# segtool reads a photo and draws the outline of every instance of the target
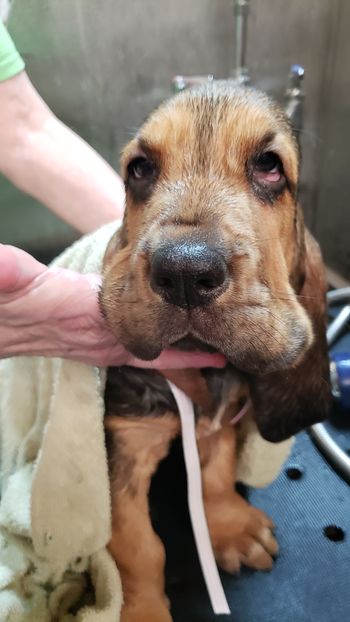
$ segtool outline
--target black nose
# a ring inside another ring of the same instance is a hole
[[[207,304],[225,290],[228,284],[228,274],[226,264],[221,254],[212,248],[201,242],[186,241],[165,244],[155,251],[151,260],[151,288],[167,302],[185,308],[191,308]]]

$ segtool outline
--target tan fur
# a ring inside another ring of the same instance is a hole
[[[141,358],[154,358],[164,349],[189,334],[225,354],[229,361],[242,372],[248,372],[245,386],[226,395],[227,402],[219,419],[215,419],[210,396],[198,371],[164,372],[201,407],[203,415],[198,422],[197,434],[201,459],[205,505],[212,541],[220,566],[231,572],[237,571],[242,563],[258,569],[270,569],[278,547],[272,533],[273,523],[263,512],[249,506],[235,491],[235,456],[240,432],[228,424],[239,408],[239,391],[252,397],[256,421],[262,434],[271,440],[281,440],[326,414],[330,400],[325,332],[324,284],[322,262],[315,243],[309,234],[305,236],[302,215],[295,196],[298,179],[298,153],[291,131],[282,113],[265,96],[254,91],[214,86],[177,96],[154,113],[123,152],[122,165],[127,191],[126,212],[122,229],[112,241],[106,254],[101,306],[111,329],[126,348]],[[115,463],[111,471],[113,534],[110,549],[121,571],[125,600],[122,622],[167,622],[171,621],[164,592],[164,550],[150,525],[147,496],[151,476],[179,429],[177,420],[169,415],[158,418],[108,418],[107,427],[117,439]],[[165,240],[202,239],[224,254],[229,276],[228,287],[209,304],[188,310],[166,302],[150,287],[151,256]],[[250,167],[255,155],[265,150],[276,152],[281,159],[288,184],[270,200],[264,200],[252,181]],[[129,166],[136,157],[148,157],[155,165],[157,176],[144,193],[135,194],[129,187]]]
[[[235,491],[235,462],[236,430],[226,422],[222,428],[213,434],[209,434],[210,429],[210,422],[201,419],[198,424],[199,448],[201,460],[203,489],[205,507],[211,539],[217,560],[222,568],[229,572],[234,572],[238,571],[242,563],[257,569],[264,570],[271,569],[273,562],[272,556],[276,555],[278,551],[278,545],[272,533],[273,523],[262,511],[252,507]],[[203,433],[206,426],[208,434]]]
[[[120,449],[115,458],[117,462],[111,469],[112,523],[112,538],[109,544],[109,549],[117,563],[122,579],[125,606],[122,611],[121,622],[165,622],[171,619],[168,612],[168,604],[164,591],[164,571],[165,555],[162,543],[152,529],[148,506],[148,496],[151,477],[156,469],[160,460],[167,454],[170,441],[179,431],[179,421],[172,415],[166,415],[161,418],[149,418],[145,421],[139,418],[106,417],[106,426],[117,442]],[[117,474],[120,469],[117,464],[132,460],[132,464],[127,479],[120,480]]]
[[[167,454],[170,442],[179,432],[179,420],[172,415],[165,415],[159,418],[126,418],[108,416],[105,421],[106,429],[113,435],[118,450],[112,460],[110,470],[112,505],[112,537],[109,547],[121,573],[125,604],[122,609],[122,622],[170,622],[169,605],[164,590],[164,576],[165,552],[159,537],[154,533],[149,517],[148,496],[151,478],[159,463]],[[202,472],[204,503],[211,539],[217,560],[222,568],[229,572],[238,572],[241,563],[265,571],[272,567],[273,557],[278,552],[278,545],[272,533],[273,523],[262,511],[252,507],[235,492],[236,430],[228,422],[238,409],[238,401],[235,409],[231,403],[224,415],[221,428],[213,433],[211,417],[200,417],[197,426],[197,436]],[[181,385],[181,373],[174,372],[171,379]],[[197,390],[194,382],[191,388],[187,380],[187,388],[190,393]]]

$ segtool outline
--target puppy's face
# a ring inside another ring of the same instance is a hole
[[[296,145],[284,116],[265,96],[252,90],[233,89],[223,84],[183,93],[164,105],[150,117],[137,136],[125,149],[122,162],[127,197],[125,218],[122,229],[111,243],[106,256],[101,304],[110,327],[125,347],[139,358],[152,359],[169,346],[211,348],[222,353],[238,368],[249,373],[267,373],[297,364],[313,340],[311,324],[295,293],[303,278],[304,237],[300,213],[295,200],[298,172],[298,157]]]

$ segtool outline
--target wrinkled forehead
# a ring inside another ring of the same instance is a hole
[[[181,160],[183,166],[188,167],[193,171],[201,167],[218,166],[229,163],[231,169],[246,163],[250,158],[267,150],[276,152],[281,159],[290,179],[296,182],[298,173],[298,151],[288,123],[280,109],[263,94],[252,89],[235,89],[227,87],[208,87],[185,92],[170,100],[153,113],[141,129],[137,139],[125,150],[125,160],[130,155],[134,156],[137,150],[156,156],[159,160],[170,165]]]

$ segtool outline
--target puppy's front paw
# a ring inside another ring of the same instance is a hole
[[[121,622],[172,622],[172,618],[166,605],[162,599],[149,599],[151,598],[144,599],[141,595],[138,599],[136,594],[135,599],[133,603],[127,603],[122,607],[121,616]]]
[[[217,561],[224,570],[231,573],[237,572],[242,564],[258,570],[270,570],[273,565],[273,558],[278,552],[278,544],[273,534],[274,525],[270,518],[262,511],[251,506],[236,493],[232,493],[232,495],[213,500],[206,504],[206,510],[211,538]]]

